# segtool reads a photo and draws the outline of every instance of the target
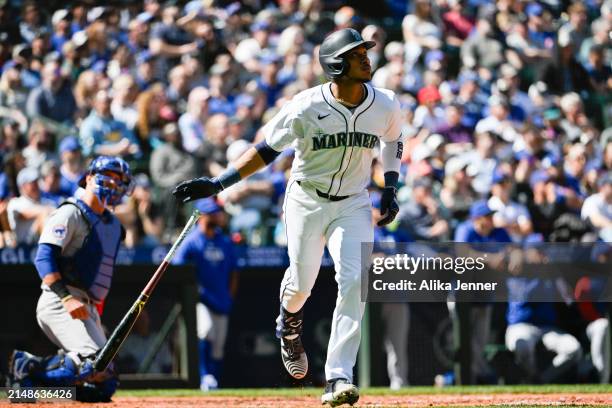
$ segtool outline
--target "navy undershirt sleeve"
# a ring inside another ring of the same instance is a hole
[[[35,265],[38,273],[41,279],[45,276],[51,273],[55,272],[59,272],[57,260],[61,254],[61,247],[51,244],[43,243],[38,245],[38,249],[35,260]]]
[[[255,146],[258,153],[263,160],[266,165],[274,161],[280,153],[275,150],[267,144],[265,140],[262,141]]]

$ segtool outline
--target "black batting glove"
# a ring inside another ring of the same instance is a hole
[[[397,189],[394,187],[385,187],[382,194],[381,199],[381,206],[380,211],[383,218],[378,221],[377,224],[380,227],[387,225],[393,221],[399,211],[399,205],[396,197]]]
[[[176,198],[184,203],[190,201],[209,197],[213,196],[223,190],[221,183],[215,178],[202,177],[185,181],[176,186],[172,193]]]

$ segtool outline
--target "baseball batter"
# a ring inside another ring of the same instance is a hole
[[[402,121],[398,102],[393,92],[367,85],[371,78],[371,67],[366,51],[376,43],[363,40],[358,32],[352,29],[343,29],[330,34],[320,47],[319,61],[331,82],[305,90],[294,97],[261,130],[266,139],[249,150],[236,162],[235,166],[217,178],[199,178],[180,183],[173,193],[177,198],[187,201],[214,195],[272,162],[284,148],[295,148],[295,157],[284,203],[284,219],[286,226],[290,264],[280,286],[280,314],[277,320],[277,335],[280,339],[282,360],[287,371],[296,379],[304,378],[308,369],[308,361],[301,340],[304,319],[303,308],[317,277],[325,244],[334,260],[338,291],[327,354],[325,372],[327,383],[321,402],[334,406],[357,402],[359,395],[357,387],[353,384],[353,369],[358,351],[363,304],[360,300],[361,243],[373,241],[373,232],[370,200],[366,189],[370,182],[371,165],[379,143],[385,172],[385,187],[381,201],[381,218],[377,224],[384,225],[393,220],[398,210],[396,192],[402,149],[401,135]]]
[[[37,323],[50,340],[60,348],[58,354],[46,358],[38,357],[24,351],[14,351],[9,366],[10,383],[25,386],[68,386],[77,385],[77,399],[85,401],[109,401],[117,386],[116,376],[111,368],[103,372],[95,372],[92,363],[96,352],[104,346],[106,339],[96,305],[105,299],[111,284],[115,260],[124,231],[119,221],[107,208],[115,206],[128,191],[131,183],[130,169],[126,162],[116,157],[100,156],[92,162],[85,180],[85,191],[79,199],[72,198],[57,208],[47,220],[40,238],[35,264],[42,281],[42,292],[37,305]]]

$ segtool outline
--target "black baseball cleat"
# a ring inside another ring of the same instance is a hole
[[[281,355],[283,363],[288,373],[294,378],[299,380],[304,378],[308,371],[308,360],[299,335],[293,339],[281,338]]]
[[[359,392],[357,387],[344,378],[339,378],[328,381],[325,388],[325,391],[321,399],[322,405],[328,404],[332,407],[336,407],[345,404],[354,405],[359,399]]]

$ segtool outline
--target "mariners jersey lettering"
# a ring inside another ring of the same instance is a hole
[[[380,140],[392,143],[401,137],[402,120],[399,104],[393,92],[385,89],[375,88],[365,84],[367,95],[364,101],[352,112],[333,97],[330,82],[301,92],[288,103],[262,128],[267,144],[279,152],[290,146],[296,150],[292,170],[292,178],[296,180],[307,180],[318,190],[333,195],[351,195],[361,192],[368,186],[371,176],[371,164],[376,153],[375,149]]]
[[[378,140],[378,136],[358,132],[354,133],[349,133],[341,132],[341,133],[329,135],[323,134],[313,136],[313,140],[312,150],[315,151],[322,149],[334,149],[340,147],[362,147],[372,149],[377,145]]]

